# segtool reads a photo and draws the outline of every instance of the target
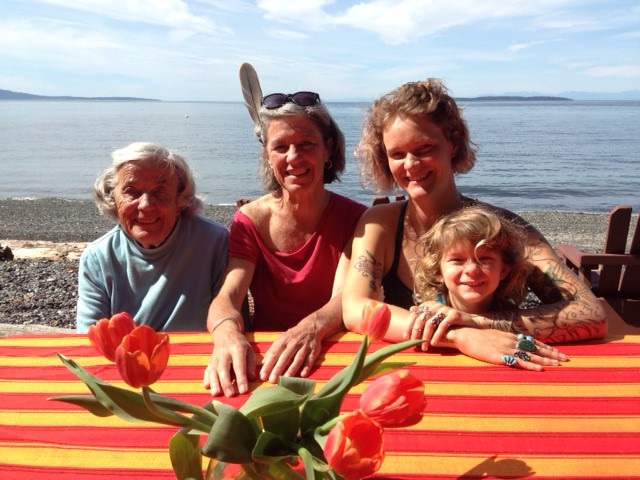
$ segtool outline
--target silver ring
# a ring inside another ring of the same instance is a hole
[[[428,320],[431,324],[435,325],[435,327],[438,327],[440,323],[444,320],[446,316],[442,313],[439,313],[435,315]]]
[[[516,357],[528,362],[531,360],[531,356],[525,351],[520,350],[516,350],[513,355],[513,357]]]
[[[415,309],[414,313],[417,315],[421,315],[424,314],[428,316],[429,314],[430,316],[430,310],[428,306],[424,305],[422,305]]]
[[[517,363],[516,358],[510,355],[503,355],[501,359],[503,363],[507,366],[512,367]]]

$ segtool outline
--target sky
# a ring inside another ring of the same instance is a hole
[[[370,100],[406,82],[432,77],[442,78],[455,97],[509,94],[557,95],[572,91],[606,93],[640,91],[640,0],[363,0],[359,1],[297,0],[0,0],[0,89],[44,95],[101,96],[130,96],[175,101],[242,101],[237,71],[242,62],[250,62],[258,72],[264,93],[316,90],[325,101]]]

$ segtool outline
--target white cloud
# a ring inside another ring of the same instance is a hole
[[[640,77],[640,65],[620,65],[618,66],[609,66],[595,67],[588,69],[586,73],[591,76],[598,77],[616,77],[625,78]]]
[[[560,39],[554,39],[550,40],[533,41],[525,43],[518,43],[510,45],[507,50],[511,52],[516,52],[527,49],[546,44],[553,42],[560,42]]]
[[[42,3],[77,10],[112,19],[122,21],[136,22],[164,26],[180,30],[184,32],[201,33],[212,33],[219,29],[207,18],[191,14],[187,2],[182,0],[43,0]]]
[[[330,26],[348,26],[373,33],[381,37],[384,42],[394,45],[406,43],[453,27],[495,19],[511,17],[518,18],[540,16],[547,12],[552,12],[571,1],[569,0],[542,0],[535,2],[488,0],[479,1],[471,0],[462,0],[453,2],[449,0],[380,0],[362,1],[339,11],[336,2],[324,0],[298,1],[294,0],[263,0],[258,2],[258,7],[264,10],[267,18],[285,23],[295,23],[316,28],[321,25]],[[327,13],[330,8],[333,13]]]
[[[310,37],[308,35],[298,31],[287,30],[283,29],[272,29],[270,28],[265,30],[270,37],[274,38],[287,41],[288,40],[295,40],[293,41],[304,40]]]

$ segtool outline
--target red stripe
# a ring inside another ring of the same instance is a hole
[[[86,345],[70,346],[51,345],[41,346],[0,346],[0,356],[18,356],[53,357],[58,352],[64,355],[75,359],[90,356],[99,356],[98,352],[88,343]],[[640,355],[640,343],[620,342],[605,342],[601,343],[589,343],[558,345],[555,346],[570,357],[597,355],[634,356]],[[355,342],[324,341],[322,345],[322,353],[350,353],[355,354],[360,344]],[[204,341],[198,342],[181,343],[178,348],[181,354],[210,354],[212,349],[212,344]],[[449,349],[435,348],[423,354],[436,356],[458,354]],[[254,351],[265,353],[270,346],[271,342],[256,342],[251,344]],[[368,349],[371,353],[389,344],[382,342],[376,342]],[[414,349],[409,349],[404,351],[411,354],[420,353]]]
[[[640,402],[639,398],[590,397],[586,403],[580,398],[548,397],[544,398],[536,397],[467,397],[445,396],[430,396],[427,392],[424,413],[443,415],[449,414],[470,416],[477,415],[487,416],[520,415],[549,417],[566,415],[571,416],[584,415],[612,416],[610,417],[640,415]],[[359,408],[359,396],[353,395],[348,395],[342,405],[342,411],[351,411]]]
[[[174,471],[152,469],[138,470],[116,469],[111,468],[107,469],[93,469],[89,467],[84,467],[81,469],[67,469],[63,467],[26,467],[19,465],[15,465],[0,463],[0,477],[3,480],[76,480],[80,478],[85,478],[89,480],[110,479],[129,479],[133,478],[148,479],[175,479]]]
[[[489,451],[495,454],[508,455],[526,454],[541,455],[607,455],[640,456],[640,433],[620,433],[614,437],[606,433],[594,432],[564,433],[546,432],[542,435],[528,432],[499,432],[439,431],[396,429],[387,428],[384,433],[385,448],[389,451],[408,453],[433,453],[482,454]],[[81,446],[104,448],[135,449],[143,445],[147,448],[163,449],[167,447],[169,440],[178,429],[171,427],[157,427],[152,431],[142,426],[117,428],[101,427],[42,427],[26,429],[13,429],[2,436],[4,441],[20,443],[40,442],[46,437],[50,446]]]
[[[386,429],[384,433],[385,448],[389,451],[411,453],[432,453],[485,454],[489,451],[494,454],[505,455],[530,454],[537,455],[607,455],[636,456],[640,455],[640,433],[629,433],[612,436],[605,433],[591,432],[581,432],[576,434],[547,432],[543,436],[533,435],[528,432],[477,432],[455,431],[401,430]]]

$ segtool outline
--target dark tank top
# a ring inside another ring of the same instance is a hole
[[[405,286],[399,278],[397,274],[398,266],[402,248],[402,243],[404,224],[404,215],[409,201],[405,201],[402,207],[397,225],[393,261],[390,269],[383,278],[381,283],[384,291],[384,302],[407,309],[414,305],[413,291]]]

